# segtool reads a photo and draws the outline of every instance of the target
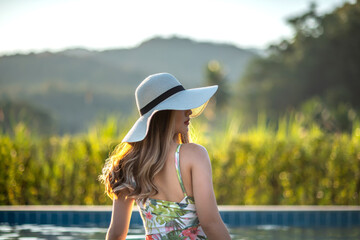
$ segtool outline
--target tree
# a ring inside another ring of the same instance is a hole
[[[34,106],[26,102],[20,101],[15,102],[8,100],[2,100],[0,103],[0,132],[13,134],[13,132],[17,124],[21,122],[28,126],[32,131],[40,134],[47,135],[51,134],[56,130],[56,126],[52,115],[46,111],[40,108]]]
[[[224,108],[228,102],[229,98],[228,81],[225,75],[223,68],[219,62],[215,60],[212,60],[207,64],[206,69],[206,84],[209,85],[218,85],[218,89],[216,93],[212,99],[214,99],[216,110],[224,109]]]
[[[315,4],[311,4],[309,10],[302,15],[289,19],[288,22],[294,30],[295,34],[293,39],[286,39],[277,44],[271,45],[268,49],[269,57],[254,60],[249,66],[240,84],[241,99],[247,109],[254,108],[258,110],[265,109],[273,115],[278,115],[290,109],[298,108],[306,101],[315,97],[319,97],[327,105],[334,109],[340,104],[345,104],[360,111],[360,95],[358,91],[360,87],[360,40],[360,0],[353,4],[347,3],[328,14],[321,16],[317,13]]]

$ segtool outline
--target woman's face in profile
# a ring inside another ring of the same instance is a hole
[[[189,128],[190,121],[190,117],[189,117],[192,113],[192,111],[190,110],[174,110],[175,114],[175,132],[178,133],[186,134],[188,132]]]

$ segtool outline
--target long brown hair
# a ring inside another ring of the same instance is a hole
[[[105,184],[105,191],[110,198],[117,197],[121,194],[126,194],[126,196],[140,200],[144,200],[153,195],[157,194],[158,190],[153,181],[155,175],[161,171],[164,166],[171,143],[175,136],[179,143],[186,143],[190,141],[189,134],[175,133],[175,115],[173,110],[165,110],[155,113],[151,120],[147,135],[144,140],[139,142],[127,143],[120,143],[115,149],[107,160],[102,171],[102,175],[99,176],[100,181]]]

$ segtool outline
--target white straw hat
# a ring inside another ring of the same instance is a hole
[[[129,131],[122,141],[123,142],[137,142],[143,140],[147,134],[152,116],[157,112],[163,110],[185,110],[192,109],[192,113],[190,117],[197,117],[206,106],[208,101],[214,94],[217,91],[218,85],[213,86],[189,89],[185,89],[177,79],[172,75],[168,73],[159,73],[157,74],[151,75],[142,81],[135,91],[135,97],[137,106],[140,116],[133,126]]]

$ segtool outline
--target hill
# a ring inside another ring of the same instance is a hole
[[[85,49],[69,49],[59,52],[46,52],[35,54],[19,54],[0,57],[0,99],[14,102],[23,101],[43,109],[56,120],[59,133],[82,131],[99,116],[108,114],[119,113],[127,116],[132,113],[135,105],[133,97],[135,88],[147,75],[158,72],[169,72],[175,75],[183,84],[186,88],[204,86],[204,72],[206,64],[211,60],[217,60],[223,64],[229,80],[234,83],[241,77],[248,62],[257,55],[251,50],[241,49],[231,45],[201,42],[175,37],[167,39],[158,37],[144,42],[138,46],[130,49],[115,49],[103,51],[92,51]]]

